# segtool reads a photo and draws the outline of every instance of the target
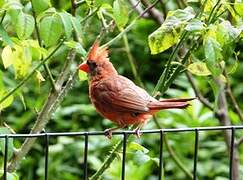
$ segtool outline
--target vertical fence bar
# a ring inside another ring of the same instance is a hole
[[[44,167],[45,173],[45,180],[48,180],[48,162],[49,156],[48,158],[49,154],[49,135],[46,133],[44,137],[45,137],[45,169]]]
[[[124,132],[123,135],[123,149],[122,164],[122,175],[121,179],[124,180],[125,180],[125,169],[126,157],[126,153],[127,139],[127,133]]]
[[[5,135],[5,142],[4,157],[4,170],[3,179],[6,180],[7,180],[7,168],[8,154],[8,135]]]
[[[198,144],[199,140],[199,133],[198,129],[195,129],[195,137],[194,152],[194,160],[193,175],[193,180],[197,180],[197,168],[198,156],[199,142]]]
[[[232,180],[234,179],[233,174],[233,167],[234,153],[234,148],[235,146],[234,143],[235,145],[234,141],[235,137],[234,139],[235,133],[235,129],[233,126],[231,129],[231,137],[230,152],[230,161],[229,176],[230,178],[228,179]]]
[[[160,147],[159,162],[159,180],[162,180],[163,174],[163,132],[164,131],[160,130]]]
[[[84,180],[88,180],[88,167],[87,162],[88,148],[88,133],[85,133],[85,137],[84,148]]]

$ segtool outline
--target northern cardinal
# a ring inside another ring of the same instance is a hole
[[[89,96],[93,104],[98,112],[104,117],[112,121],[118,125],[118,127],[105,130],[105,133],[110,139],[112,135],[112,131],[116,130],[116,129],[125,127],[129,125],[136,124],[135,134],[139,137],[141,128],[153,114],[163,109],[180,108],[185,108],[189,105],[188,101],[192,100],[195,98],[173,99],[168,99],[158,100],[151,96],[143,89],[134,84],[131,80],[123,76],[119,75],[109,60],[107,48],[101,48],[98,41],[96,41],[91,48],[87,56],[87,60],[79,65],[79,69],[89,74]]]

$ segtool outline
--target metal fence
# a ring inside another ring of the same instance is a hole
[[[230,154],[229,159],[229,180],[233,180],[233,173],[232,169],[234,153],[235,135],[235,131],[243,128],[243,126],[218,126],[214,127],[204,127],[188,128],[166,129],[146,130],[140,131],[144,134],[160,134],[159,165],[159,170],[158,179],[160,180],[162,179],[163,159],[163,137],[165,133],[172,133],[189,132],[194,133],[195,140],[194,145],[194,156],[193,175],[193,179],[196,180],[197,178],[197,164],[198,160],[199,142],[199,136],[201,131],[221,131],[230,130],[231,132]],[[88,178],[88,168],[87,164],[88,154],[88,142],[89,136],[100,136],[104,135],[104,132],[66,132],[62,133],[51,133],[29,134],[1,134],[0,137],[5,139],[4,167],[3,180],[7,180],[7,170],[8,148],[8,144],[9,138],[37,138],[44,137],[45,141],[45,169],[44,167],[45,173],[45,180],[48,180],[48,160],[49,144],[49,140],[51,137],[66,136],[80,136],[84,137],[84,170],[83,168],[84,174],[84,179],[87,180]],[[125,180],[125,171],[126,153],[127,141],[128,135],[136,133],[133,131],[121,131],[119,132],[113,132],[113,136],[119,135],[123,135],[122,165],[122,169],[121,180]]]

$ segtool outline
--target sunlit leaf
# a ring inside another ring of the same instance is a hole
[[[87,73],[82,71],[79,71],[78,76],[79,76],[79,80],[82,81],[84,81],[88,79]]]
[[[180,29],[185,25],[185,23],[192,19],[195,15],[193,9],[190,7],[188,7],[182,10],[181,9],[169,12],[167,17],[162,26],[155,31],[151,34],[150,34],[148,39],[149,45],[151,52],[151,54],[157,54],[166,50],[176,44],[179,38],[180,33]]]
[[[116,23],[119,28],[122,28],[127,24],[129,16],[128,15],[128,9],[126,4],[125,2],[127,1],[121,0],[115,0],[113,4],[113,15]]]
[[[206,63],[202,62],[196,62],[191,64],[186,68],[191,72],[191,73],[199,76],[206,76],[211,75],[211,73],[208,69]]]
[[[3,50],[1,56],[3,63],[5,69],[12,65],[15,59],[14,55],[10,46],[5,46]]]
[[[40,83],[45,81],[45,79],[40,72],[41,71],[36,70],[36,77],[38,81],[39,85]]]
[[[234,8],[237,13],[242,17],[243,17],[243,2],[240,0],[236,0],[236,2],[234,4]]]
[[[27,47],[15,46],[14,57],[15,55],[15,60],[13,64],[14,65],[15,75],[16,78],[22,78],[28,73],[31,66],[32,57],[30,49]]]
[[[0,112],[5,108],[11,105],[13,101],[14,100],[13,95],[11,95],[1,103],[0,104]],[[0,91],[0,98],[4,97],[7,93],[8,92],[2,89]]]
[[[30,15],[26,14],[22,12],[21,11],[18,15],[15,27],[17,34],[20,39],[25,39],[29,37],[32,33],[34,29],[34,18]]]
[[[62,22],[58,16],[53,15],[53,16],[44,17],[41,21],[40,24],[40,34],[41,38],[44,42],[44,43],[47,47],[51,46],[56,45],[63,32]]]

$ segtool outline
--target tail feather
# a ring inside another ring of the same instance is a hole
[[[183,99],[166,99],[155,102],[152,102],[148,104],[148,108],[151,110],[157,110],[168,109],[172,109],[176,108],[181,109],[188,107],[190,105],[188,101],[190,101],[196,98],[185,98]]]

